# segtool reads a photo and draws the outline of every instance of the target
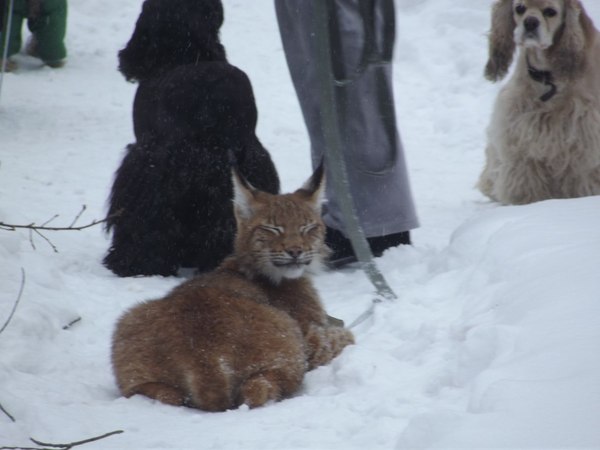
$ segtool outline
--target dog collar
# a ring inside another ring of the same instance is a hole
[[[549,71],[545,71],[534,68],[530,63],[528,58],[526,57],[529,76],[535,81],[543,84],[547,86],[550,86],[550,90],[548,91],[539,98],[543,103],[551,99],[557,92],[557,88],[553,81],[552,73]]]

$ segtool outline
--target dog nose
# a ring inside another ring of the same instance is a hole
[[[524,26],[526,31],[530,32],[535,31],[538,27],[540,23],[539,21],[540,20],[535,17],[527,17],[524,21]]]

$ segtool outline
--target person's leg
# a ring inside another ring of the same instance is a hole
[[[29,19],[28,25],[35,38],[34,47],[31,52],[41,59],[48,65],[52,67],[61,67],[64,63],[67,53],[64,40],[66,34],[67,16],[67,0],[45,0],[42,4],[40,15]]]
[[[407,231],[418,226],[415,210],[410,189],[403,151],[396,127],[396,119],[393,100],[391,65],[384,60],[390,58],[393,45],[393,0],[374,0],[371,21],[363,19],[360,8],[369,3],[358,0],[329,0],[332,19],[330,28],[336,78],[341,79],[336,91],[342,140],[350,186],[359,219],[374,253],[381,254],[386,247],[410,242]],[[281,36],[289,68],[310,136],[313,165],[319,163],[325,149],[320,112],[320,89],[316,66],[316,44],[313,31],[313,12],[310,0],[276,0],[275,4]],[[329,229],[329,240],[340,245],[345,238],[343,220],[334,190],[330,187],[327,191],[327,202],[324,220]],[[364,65],[365,55],[382,59],[376,64]],[[375,33],[373,41],[365,38],[370,28]],[[366,47],[369,42],[374,43],[374,48]]]

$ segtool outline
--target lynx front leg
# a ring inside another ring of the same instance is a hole
[[[344,328],[333,326],[325,327],[314,324],[310,326],[305,338],[307,345],[307,353],[309,368],[311,370],[321,365],[325,365],[338,355],[339,355],[344,348],[349,345],[354,344],[354,338],[351,332]]]

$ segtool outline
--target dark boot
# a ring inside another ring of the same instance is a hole
[[[357,259],[349,239],[344,236],[341,232],[327,226],[325,242],[332,251],[327,265],[332,268],[339,268],[343,266],[357,261]],[[411,245],[409,230],[402,232],[376,237],[369,237],[367,240],[374,257],[380,257],[386,249],[402,245]]]

